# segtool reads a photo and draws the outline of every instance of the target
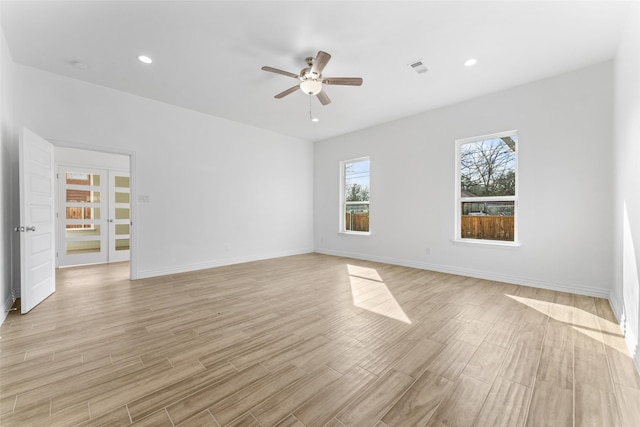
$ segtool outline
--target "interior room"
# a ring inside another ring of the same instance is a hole
[[[0,34],[0,224],[0,424],[5,425],[417,426],[421,425],[636,426],[640,415],[640,130],[640,1],[634,1],[153,1],[0,1]]]

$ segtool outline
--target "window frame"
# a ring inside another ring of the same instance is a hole
[[[455,140],[455,172],[454,213],[455,217],[454,222],[454,236],[452,242],[458,244],[507,246],[516,247],[520,246],[518,229],[519,221],[519,208],[518,204],[519,192],[519,160],[520,142],[518,129],[507,131],[460,139]],[[461,147],[465,144],[482,141],[502,138],[508,136],[516,136],[515,164],[514,168],[515,172],[514,196],[497,196],[463,197],[461,193]],[[469,202],[497,202],[499,201],[506,201],[513,202],[513,214],[514,220],[513,241],[495,240],[489,239],[463,238],[461,234],[462,210],[462,203]]]
[[[361,157],[340,161],[339,165],[340,171],[340,205],[339,210],[340,214],[339,221],[339,233],[344,234],[367,236],[371,234],[370,209],[369,210],[369,231],[361,231],[347,230],[345,222],[346,216],[346,206],[349,204],[353,204],[360,205],[365,204],[371,207],[370,198],[366,201],[359,201],[347,202],[345,197],[346,173],[346,164],[360,162],[365,160],[369,162],[369,185],[368,187],[370,195],[371,183],[371,160],[370,156],[363,156]]]

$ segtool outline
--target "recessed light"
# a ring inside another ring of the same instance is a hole
[[[319,122],[319,118],[315,117],[311,117],[311,121],[315,123],[315,122]]]
[[[151,58],[147,56],[143,55],[139,55],[141,56],[138,56],[138,60],[143,63],[147,64],[151,64],[153,62]]]
[[[469,67],[475,65],[477,63],[477,59],[473,58],[470,58],[464,62],[464,66]]]

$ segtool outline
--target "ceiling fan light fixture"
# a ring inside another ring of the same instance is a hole
[[[315,58],[311,57],[306,58],[308,67],[301,70],[300,74],[295,74],[290,72],[267,66],[260,68],[264,71],[275,73],[296,79],[301,81],[294,86],[282,92],[275,95],[274,98],[279,99],[299,90],[310,96],[316,96],[319,102],[323,105],[331,104],[331,100],[323,89],[323,85],[336,85],[361,86],[363,82],[362,77],[338,77],[322,78],[322,72],[332,56],[320,50]]]
[[[320,81],[314,80],[306,80],[300,83],[300,88],[305,94],[310,95],[317,95],[322,89],[322,84]]]

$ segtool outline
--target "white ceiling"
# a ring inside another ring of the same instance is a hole
[[[621,29],[634,1],[249,1],[59,1],[1,0],[2,28],[15,62],[311,141],[320,140],[611,59],[615,53]],[[333,102],[325,107],[312,98],[313,114],[321,119],[317,124],[309,120],[309,97],[299,91],[279,100],[272,96],[296,84],[292,78],[261,71],[263,64],[298,73],[306,56],[315,56],[320,49],[333,55],[323,74],[327,77],[363,77],[362,87],[330,86],[325,89]],[[407,65],[421,58],[430,71],[419,75]],[[155,59],[152,65],[141,64],[136,58],[143,53]],[[461,64],[470,57],[478,58],[478,65],[467,68]],[[87,64],[84,70],[72,64],[76,62]]]

